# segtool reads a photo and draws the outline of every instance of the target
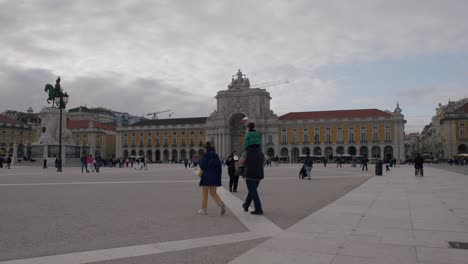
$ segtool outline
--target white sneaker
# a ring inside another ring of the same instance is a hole
[[[200,214],[205,214],[206,216],[207,212],[207,211],[203,209],[201,209],[197,212]]]
[[[224,203],[221,203],[220,207],[221,209],[221,215],[224,215],[225,213],[225,207]]]

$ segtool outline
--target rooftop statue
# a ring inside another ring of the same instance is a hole
[[[231,82],[228,86],[229,89],[234,88],[249,88],[250,86],[250,82],[248,78],[243,78],[246,76],[241,72],[240,68],[236,74],[231,77],[233,77]],[[237,77],[235,80],[234,77]]]

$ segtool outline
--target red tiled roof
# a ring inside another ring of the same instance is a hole
[[[352,110],[338,110],[324,111],[302,112],[294,112],[288,113],[279,117],[280,120],[297,120],[318,119],[341,119],[346,118],[350,119],[354,118],[381,117],[389,117],[392,115],[389,113],[381,110],[375,109],[356,109]]]
[[[67,120],[67,128],[72,129],[85,129],[89,128],[91,120]],[[92,121],[93,123],[93,127],[95,128],[99,128],[107,130],[115,130],[117,126],[109,124],[105,124],[94,121]]]
[[[20,122],[5,115],[1,114],[0,115],[0,122],[4,123],[17,124],[25,124],[21,122]]]

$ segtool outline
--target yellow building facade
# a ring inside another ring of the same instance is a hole
[[[0,157],[5,158],[9,156],[14,157],[15,160],[19,160],[28,159],[31,155],[31,148],[30,150],[31,143],[35,141],[36,137],[36,128],[32,125],[23,123],[0,114]]]
[[[146,156],[150,160],[158,162],[177,161],[191,158],[195,155],[200,156],[203,152],[203,141],[212,141],[220,157],[226,157],[234,151],[240,154],[245,130],[241,125],[241,120],[247,117],[256,124],[256,130],[262,133],[262,150],[268,156],[279,157],[290,162],[297,162],[300,156],[308,153],[331,160],[348,155],[372,158],[400,160],[404,158],[404,126],[406,121],[398,104],[393,112],[374,109],[363,109],[288,113],[279,117],[270,109],[271,95],[264,89],[250,87],[250,81],[239,71],[236,79],[232,79],[226,90],[221,90],[216,94],[217,108],[209,117],[144,120],[127,127],[117,127],[116,157]]]

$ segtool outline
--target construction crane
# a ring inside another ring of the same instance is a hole
[[[268,82],[251,85],[253,86],[250,88],[262,88],[272,86],[288,83],[290,82],[287,80],[281,80],[279,81]]]
[[[170,119],[175,112],[173,112],[168,115]]]
[[[157,115],[161,113],[169,112],[172,110],[163,110],[165,111],[154,112],[148,113],[147,116],[153,115],[151,116],[153,116],[152,119],[158,119],[158,116]]]

